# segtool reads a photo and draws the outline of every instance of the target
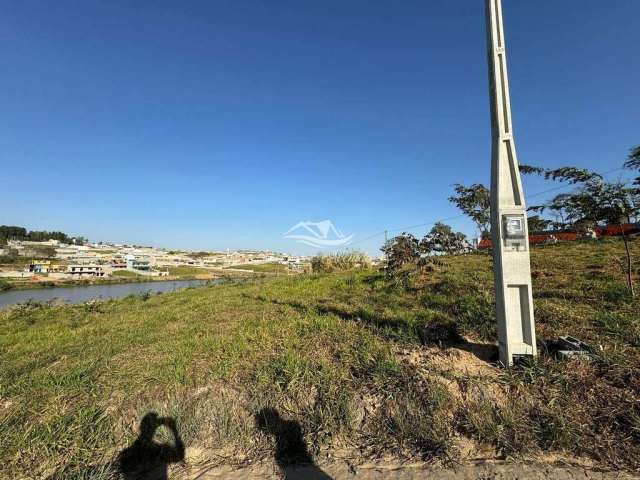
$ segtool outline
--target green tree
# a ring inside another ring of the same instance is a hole
[[[438,221],[420,242],[420,251],[428,255],[437,254],[458,254],[466,252],[469,248],[469,244],[465,235],[460,232],[454,232],[450,226]]]
[[[550,220],[545,219],[538,215],[530,215],[527,220],[528,224],[528,229],[530,233],[537,232],[542,232],[548,229],[548,227],[554,223]]]
[[[640,171],[640,144],[631,149],[624,166],[626,168]],[[640,176],[635,178],[634,185],[640,186]]]
[[[465,215],[469,216],[476,225],[482,238],[488,238],[490,231],[490,192],[483,184],[473,184],[468,187],[461,184],[454,185],[455,195],[451,196],[448,200],[456,205]]]
[[[27,236],[27,230],[22,227],[2,225],[0,228],[0,239],[2,239],[2,244],[6,244],[7,240],[11,240],[13,239],[20,240],[24,240]]]
[[[619,225],[625,249],[625,259],[619,261],[626,278],[627,285],[631,295],[635,295],[632,277],[632,259],[628,243],[628,238],[622,225],[636,220],[640,212],[640,188],[621,182],[606,182],[600,174],[588,170],[571,167],[563,167],[555,169],[542,170],[545,178],[578,186],[572,192],[559,194],[544,204],[531,207],[528,209],[542,213],[546,210],[553,212],[559,219],[555,223],[562,226],[581,230],[592,228],[599,225]],[[633,167],[629,160],[624,164],[629,168]]]
[[[420,243],[416,237],[409,233],[403,232],[403,233],[391,239],[384,244],[382,248],[386,261],[386,271],[388,275],[392,275],[407,265],[418,265],[421,257]]]
[[[38,242],[50,240],[50,239],[57,240],[64,243],[70,243],[71,241],[70,237],[63,232],[55,231],[50,232],[48,231],[28,231],[23,227],[1,225],[0,228],[0,244],[6,244],[7,240],[21,240],[36,241]]]
[[[443,265],[443,263],[436,254],[435,250],[427,251],[429,233],[420,242],[414,235],[404,232],[402,234],[395,237],[386,242],[382,248],[386,260],[385,271],[387,277],[406,288],[409,287],[410,279],[418,275],[422,275],[430,268]],[[439,224],[445,227],[447,225]],[[439,227],[438,231],[442,231]]]

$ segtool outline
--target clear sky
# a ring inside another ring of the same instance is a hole
[[[362,241],[374,233],[459,215],[447,199],[454,183],[489,182],[490,138],[483,0],[358,1],[90,1],[3,1],[0,17],[0,177],[2,181],[0,224],[22,225],[32,229],[57,229],[99,240],[193,249],[258,248],[309,254],[318,251],[281,238],[298,221],[330,219],[344,234],[354,234],[355,246],[375,254],[383,236]],[[602,171],[620,167],[630,147],[640,143],[640,0],[503,0],[516,145],[521,163],[545,166],[577,165]],[[555,186],[538,180],[525,179],[526,196]],[[463,218],[449,223],[471,235],[474,228]],[[411,231],[422,236],[426,226]]]

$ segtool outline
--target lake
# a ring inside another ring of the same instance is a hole
[[[29,301],[46,302],[53,300],[73,304],[81,303],[93,300],[119,298],[149,292],[153,293],[160,292],[168,292],[187,287],[205,285],[209,283],[218,283],[222,280],[177,280],[173,281],[158,281],[112,284],[46,288],[19,290],[11,290],[0,293],[0,308],[5,308],[12,305]]]

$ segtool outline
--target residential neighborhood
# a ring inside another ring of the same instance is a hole
[[[39,241],[8,239],[5,245],[0,245],[0,257],[10,261],[0,262],[0,278],[31,279],[35,281],[44,279],[48,281],[65,280],[84,278],[103,278],[115,276],[138,275],[148,277],[170,277],[177,271],[187,271],[194,275],[221,272],[229,273],[234,271],[247,274],[253,273],[251,266],[270,264],[283,266],[288,273],[302,272],[310,262],[306,257],[289,255],[268,251],[229,250],[225,251],[201,251],[197,252],[169,250],[162,248],[128,245],[101,242],[97,243],[79,242],[65,243],[55,239]]]

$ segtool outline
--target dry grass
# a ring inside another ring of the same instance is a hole
[[[285,274],[289,273],[289,268],[285,265],[280,263],[274,262],[267,262],[269,263],[251,264],[247,264],[235,265],[227,268],[253,271],[257,273],[276,274]]]
[[[314,273],[328,273],[341,272],[359,269],[366,269],[370,267],[371,263],[370,259],[362,252],[352,251],[354,252],[343,252],[332,254],[322,255],[318,255],[312,258],[311,263],[311,268]]]

